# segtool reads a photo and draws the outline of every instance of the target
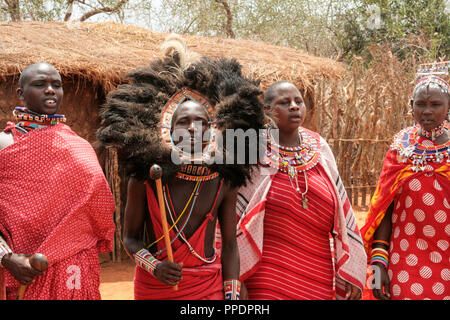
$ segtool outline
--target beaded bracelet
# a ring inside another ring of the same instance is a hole
[[[157,265],[161,262],[152,255],[149,251],[145,249],[142,249],[137,252],[134,255],[135,260],[136,264],[145,270],[153,275]]]
[[[378,262],[380,263],[387,269],[388,269],[389,261],[389,254],[387,250],[379,247],[374,247],[371,252],[371,257],[370,264],[371,266],[374,262]]]
[[[224,283],[225,300],[239,300],[240,294],[241,284],[239,280],[233,279],[229,279],[231,280],[225,280]]]
[[[376,248],[373,248],[371,252],[372,254],[377,253],[381,253],[387,256],[389,256],[389,254],[387,250],[379,247],[374,247]]]
[[[0,266],[2,266],[2,261],[5,255],[13,253],[9,246],[7,244],[5,240],[0,236]]]
[[[376,262],[378,262],[382,264],[385,268],[387,271],[388,267],[388,260],[384,258],[379,256],[374,256],[376,257],[372,257],[370,261],[370,265],[372,265]]]

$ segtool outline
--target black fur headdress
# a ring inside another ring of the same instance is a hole
[[[174,164],[171,159],[171,150],[163,143],[160,133],[160,120],[163,107],[178,90],[184,87],[197,91],[209,100],[215,107],[216,126],[221,131],[229,129],[262,129],[264,124],[264,116],[263,105],[259,98],[262,92],[259,88],[259,81],[247,78],[242,75],[242,67],[235,59],[200,57],[190,61],[193,52],[188,52],[180,40],[173,40],[165,44],[166,53],[164,57],[153,60],[149,65],[130,72],[125,76],[130,80],[128,84],[121,85],[109,94],[100,114],[102,123],[96,135],[101,147],[112,146],[117,147],[120,162],[126,169],[127,173],[141,180],[149,179],[149,168],[156,163],[163,167],[164,181],[180,170],[180,165]],[[207,167],[217,173],[234,187],[243,186],[250,177],[252,165],[246,164],[212,164]]]

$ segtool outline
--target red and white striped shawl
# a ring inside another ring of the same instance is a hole
[[[320,162],[332,183],[338,202],[332,234],[334,238],[334,244],[336,284],[336,298],[341,300],[345,295],[345,281],[353,284],[363,290],[366,277],[366,266],[367,259],[363,243],[355,217],[337,168],[334,156],[328,144],[323,138],[316,134],[320,139],[321,146],[320,155]],[[271,185],[272,179],[278,170],[270,167],[259,167],[252,176],[252,182],[239,190],[237,208],[237,214],[241,217],[238,224],[238,242],[240,257],[240,272],[241,280],[248,278],[256,269],[262,258],[264,221],[266,197]]]

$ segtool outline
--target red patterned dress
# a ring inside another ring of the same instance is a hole
[[[319,160],[320,156],[320,138],[314,133],[303,129],[299,129],[301,144],[296,147],[286,147],[278,145],[268,130],[268,144],[265,161],[273,168],[281,169],[273,175],[265,202],[264,233],[261,261],[256,271],[245,282],[250,299],[312,300],[333,298],[333,290],[334,270],[330,242],[330,238],[337,211],[337,201],[333,186]]]
[[[392,225],[393,229],[390,244],[390,263],[388,272],[391,283],[391,292],[394,299],[450,299],[450,268],[449,253],[450,219],[449,215],[450,209],[449,201],[450,189],[450,184],[448,179],[431,171],[411,179],[403,185],[395,202],[395,207],[392,217]],[[436,168],[440,165],[431,163],[428,165]],[[433,143],[427,139],[424,143]]]
[[[308,200],[308,209],[302,208],[301,197],[291,185],[288,174],[280,171],[274,176],[267,198],[264,228],[264,236],[262,261],[257,270],[245,283],[248,290],[250,299],[289,300],[287,299],[304,300],[332,299],[333,293],[333,264],[329,237],[332,229],[335,213],[335,196],[331,185],[321,165],[319,164],[307,172],[309,190],[307,194]],[[303,175],[299,175],[299,185],[301,190],[306,190]]]
[[[252,183],[239,190],[236,212],[239,217],[237,240],[240,257],[240,279],[245,283],[250,299],[293,299],[298,300],[315,299],[344,299],[346,295],[346,285],[350,283],[362,291],[366,277],[366,253],[352,209],[337,169],[336,163],[330,147],[319,134],[299,126],[300,145],[293,147],[278,146],[271,135],[270,131],[266,133],[268,138],[264,161],[267,165],[261,165],[252,177]]]
[[[390,281],[392,299],[431,299],[435,300],[450,299],[450,257],[449,253],[450,219],[450,164],[448,156],[449,142],[445,145],[438,145],[431,141],[417,135],[417,127],[403,129],[396,137],[393,144],[388,152],[377,189],[371,203],[367,222],[362,231],[369,251],[373,234],[383,217],[389,204],[394,200],[394,210],[392,214],[392,227],[388,273]],[[423,162],[413,161],[409,158],[405,159],[402,155],[415,154],[431,155]],[[415,146],[415,152],[411,153],[412,148],[407,149],[410,145]]]

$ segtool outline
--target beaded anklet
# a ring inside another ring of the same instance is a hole
[[[241,287],[241,283],[239,280],[233,279],[229,279],[231,280],[225,280],[224,283],[225,300],[239,300]]]
[[[135,260],[136,264],[145,270],[153,275],[157,265],[162,262],[158,260],[146,249],[142,249],[137,252],[134,255]]]
[[[1,237],[0,238],[0,266],[2,266],[2,259],[8,254],[9,254],[13,253],[9,246],[7,244],[5,240]]]

